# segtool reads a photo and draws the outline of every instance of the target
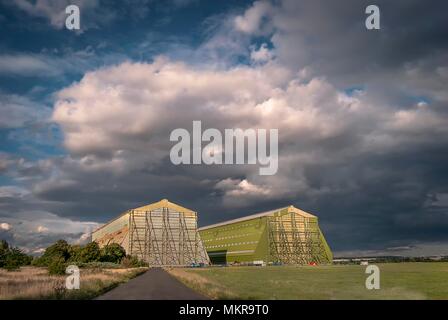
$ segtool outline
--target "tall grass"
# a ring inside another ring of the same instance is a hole
[[[47,268],[29,267],[23,267],[17,271],[7,271],[0,268],[0,299],[90,299],[99,295],[114,287],[120,283],[124,282],[144,272],[147,268],[121,269],[102,269],[98,268],[90,269],[81,269],[80,276],[80,290],[66,290],[65,283],[66,276],[58,276],[48,275]]]

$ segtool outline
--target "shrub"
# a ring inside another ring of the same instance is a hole
[[[89,262],[87,263],[75,263],[79,268],[98,269],[117,269],[122,268],[122,265],[120,264],[109,262]]]
[[[41,267],[49,266],[48,265],[49,260],[47,259],[44,260],[42,256],[40,257],[34,257],[34,258],[31,263],[32,266]]]
[[[0,240],[0,251],[3,250],[7,250],[9,249],[9,245],[7,241],[5,240]]]
[[[95,242],[90,242],[85,246],[80,249],[78,261],[87,263],[88,262],[92,262],[99,261],[101,256],[100,249],[97,243]]]
[[[58,240],[58,241],[46,249],[42,256],[33,260],[32,265],[40,267],[47,267],[56,259],[60,259],[65,262],[69,262],[76,265],[84,263],[95,262],[100,261],[101,253],[99,246],[96,242],[91,242],[82,247],[78,245],[70,245],[64,240]],[[109,259],[113,262],[118,259],[120,255],[120,250],[114,246],[110,252],[110,256]]]
[[[7,255],[7,262],[11,260],[11,263],[16,264],[19,266],[28,265],[31,263],[32,258],[24,253],[23,251],[15,247],[14,248],[10,248],[9,252]]]
[[[147,263],[143,261],[138,259],[138,257],[134,256],[127,255],[127,256],[123,258],[121,264],[126,268],[130,268],[145,267],[148,265]]]
[[[6,257],[4,265],[4,268],[9,271],[11,271],[19,269],[21,265],[20,262],[21,261],[9,253]]]
[[[80,257],[82,249],[83,248],[79,245],[71,245],[69,249],[69,256],[70,256],[68,261],[73,262],[78,262],[80,261]]]
[[[10,247],[6,241],[2,240],[0,243],[0,267],[4,267],[8,270],[13,270],[17,269],[21,266],[28,265],[31,263],[32,258],[24,253],[23,251],[16,247]]]
[[[65,263],[70,257],[70,245],[64,240],[58,240],[57,242],[47,248],[44,253],[40,258],[33,260],[33,265],[38,266],[48,266],[56,259],[62,259]]]
[[[62,258],[65,262],[70,256],[70,245],[64,240],[58,240],[57,242],[46,249],[44,255],[45,256],[53,258],[57,258],[55,257]]]
[[[126,252],[124,248],[118,244],[117,243],[113,243],[111,244],[106,246],[101,249],[101,254],[100,261],[105,262],[107,262],[120,263],[125,256],[126,256]]]
[[[7,254],[9,250],[9,245],[5,240],[1,240],[0,243],[0,267],[4,267],[5,266]]]
[[[64,275],[65,273],[66,267],[65,262],[63,258],[55,258],[49,263],[48,267],[48,271],[50,275]]]

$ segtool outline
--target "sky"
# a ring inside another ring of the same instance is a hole
[[[143,0],[104,1],[100,0],[0,0],[0,237],[32,254],[39,254],[46,246],[62,238],[74,243],[85,243],[91,231],[126,210],[166,198],[198,212],[201,226],[289,205],[293,205],[318,216],[320,225],[335,255],[448,255],[448,30],[446,1],[373,1],[380,9],[381,30],[367,30],[365,9],[372,1],[353,0],[335,1],[268,0],[254,1],[169,0],[165,1]],[[255,165],[173,165],[170,160],[170,132],[177,128],[191,129],[193,120],[200,120],[205,128],[279,129],[279,171],[273,176],[262,176]],[[65,26],[65,6],[78,4],[81,17],[81,30],[68,30]]]

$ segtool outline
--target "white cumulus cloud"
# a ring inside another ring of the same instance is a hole
[[[7,223],[0,223],[0,229],[3,230],[7,231],[11,229],[11,225]]]

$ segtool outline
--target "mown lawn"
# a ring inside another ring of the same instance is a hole
[[[378,264],[380,271],[380,290],[366,290],[365,281],[368,275],[365,271],[366,267],[357,265],[306,266],[297,267],[289,266],[254,267],[214,267],[199,269],[172,269],[168,271],[178,278],[188,286],[214,299],[448,299],[448,263],[400,263]]]

